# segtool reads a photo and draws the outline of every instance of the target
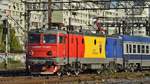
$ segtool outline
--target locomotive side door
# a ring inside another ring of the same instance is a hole
[[[66,52],[65,49],[65,35],[61,34],[58,34],[57,40],[58,38],[57,45],[57,55],[62,58],[65,57]]]

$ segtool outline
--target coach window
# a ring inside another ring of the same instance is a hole
[[[141,48],[140,50],[140,45],[137,45],[137,49],[139,54],[140,52]]]
[[[142,53],[145,53],[145,45],[142,45]]]
[[[129,48],[127,43],[126,45],[126,53],[129,53],[129,49],[127,48]]]
[[[147,44],[146,49],[146,53],[149,53],[149,46]]]
[[[133,53],[136,53],[136,45],[133,45]]]
[[[133,45],[129,44],[129,53],[132,53],[132,46]]]

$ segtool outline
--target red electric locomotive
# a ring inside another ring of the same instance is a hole
[[[27,51],[27,62],[26,60],[27,65],[27,69],[33,74],[53,74],[59,71],[60,70],[62,70],[60,66],[63,66],[69,64],[70,59],[71,60],[73,60],[69,58],[74,58],[75,62],[77,62],[79,57],[80,58],[83,57],[84,50],[84,46],[82,42],[83,42],[83,36],[81,35],[68,34],[64,31],[54,30],[45,30],[47,31],[33,30],[35,31],[30,31],[28,34],[28,41],[26,49]],[[65,66],[67,67],[69,66]]]

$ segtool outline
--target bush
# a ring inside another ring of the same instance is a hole
[[[17,52],[22,53],[23,52],[23,48],[20,43],[18,39],[15,35],[15,30],[14,29],[10,29],[10,36],[7,38],[9,38],[8,42],[10,47],[10,51],[8,52],[15,53],[19,53]],[[5,52],[5,34],[3,34],[3,29],[1,24],[0,26],[0,51],[1,53]]]

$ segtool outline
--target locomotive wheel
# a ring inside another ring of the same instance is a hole
[[[102,70],[98,70],[96,71],[98,75],[101,74]]]
[[[61,77],[62,76],[64,75],[64,66],[59,66],[59,70],[56,72],[57,76]]]
[[[71,72],[69,71],[66,72],[67,76],[71,76]]]
[[[129,70],[130,69],[126,68],[125,67],[124,72],[129,72]]]
[[[81,73],[79,72],[81,71],[77,70],[73,72],[75,73],[75,75],[77,76]]]
[[[57,72],[57,74],[60,78],[62,76],[62,72]]]
[[[130,64],[129,66],[129,70],[130,72],[134,72],[136,70],[136,66],[135,68],[134,64]]]
[[[132,66],[131,64],[129,65],[125,68],[125,72],[134,72],[135,70],[134,66]]]
[[[133,72],[135,71],[134,67],[131,67],[130,71]]]
[[[112,73],[116,73],[117,71],[117,69],[115,68],[111,70]]]
[[[137,70],[135,71],[142,71],[142,68],[140,63],[135,65],[137,66]]]

